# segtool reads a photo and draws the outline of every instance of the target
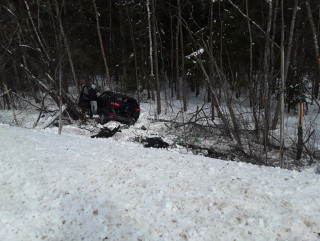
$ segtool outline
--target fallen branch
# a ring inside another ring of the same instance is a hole
[[[50,118],[48,118],[48,119],[40,128],[40,129],[44,129],[46,128],[51,124],[58,118],[60,113],[58,111],[55,115]],[[62,112],[63,114],[66,109],[67,109],[66,105],[63,105],[62,108]]]

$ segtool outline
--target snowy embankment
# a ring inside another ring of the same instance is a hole
[[[300,172],[284,170],[277,168],[255,166],[242,163],[228,162],[191,155],[183,155],[173,151],[154,149],[146,149],[137,143],[121,142],[111,139],[93,139],[83,136],[59,135],[37,130],[29,130],[0,124],[0,240],[122,240],[300,240],[320,240],[320,176],[307,171]]]

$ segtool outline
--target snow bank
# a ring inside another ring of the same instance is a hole
[[[180,154],[174,151],[147,149],[136,143],[122,142],[111,139],[92,139],[85,136],[59,135],[38,130],[29,130],[0,124],[0,240],[174,240],[320,240],[320,176],[307,171],[301,172],[291,171],[268,167],[261,167],[240,163],[228,162],[197,156]]]

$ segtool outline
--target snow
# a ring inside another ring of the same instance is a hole
[[[243,163],[222,161],[188,154],[182,154],[175,150],[151,149],[144,148],[141,144],[127,141],[116,136],[125,134],[125,130],[108,139],[93,139],[85,135],[79,135],[65,127],[62,135],[57,135],[57,128],[37,129],[28,129],[0,123],[0,240],[137,240],[310,240],[320,240],[320,176],[310,169],[305,169],[301,172],[269,167],[261,167]]]
[[[200,49],[194,52],[189,55],[188,55],[185,57],[190,59],[192,57],[200,55],[204,53],[204,49],[202,48],[200,48]]]

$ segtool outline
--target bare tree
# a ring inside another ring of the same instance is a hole
[[[295,26],[296,18],[298,7],[298,0],[295,0],[295,2],[292,15],[290,27],[288,42],[287,51],[285,58],[284,65],[285,63],[284,72],[284,82],[286,83],[288,72],[290,64],[291,54],[293,39],[294,32]],[[278,101],[274,115],[271,128],[274,130],[276,129],[279,118],[280,110],[280,105],[281,101]],[[273,68],[275,67],[272,67],[271,74],[273,75],[274,70]],[[273,46],[271,52],[273,56]],[[277,7],[277,5],[275,10],[276,12]]]
[[[156,88],[157,94],[157,114],[160,114],[161,112],[161,94],[159,74],[158,59],[158,54],[157,37],[156,24],[155,5],[155,0],[151,0],[151,7],[152,19],[152,23],[154,50],[154,55],[155,73]]]
[[[38,42],[41,47],[41,49],[45,54],[47,58],[47,61],[50,61],[51,59],[44,45],[43,40],[40,36],[40,34],[37,29],[35,24],[31,15],[30,9],[28,4],[27,1],[24,1],[24,3],[25,3],[29,18],[30,22],[32,23],[33,29],[36,35]]]
[[[252,33],[251,24],[249,20],[250,19],[249,14],[249,7],[248,0],[246,0],[246,15],[248,16],[247,20],[249,39],[249,45],[250,43],[249,50],[250,61],[249,66],[249,73],[248,77],[249,83],[250,106],[252,107],[252,112],[255,128],[255,130],[258,137],[259,134],[259,123],[257,115],[256,106],[256,91],[254,90],[253,71],[253,44]]]
[[[73,77],[76,88],[77,86],[78,93],[80,93],[80,84],[78,78],[77,78],[75,69],[74,64],[72,57],[69,43],[66,35],[64,29],[58,3],[57,0],[54,0],[57,16],[61,33],[63,38],[64,43],[68,57],[70,64]]]
[[[185,74],[184,57],[185,59],[184,52],[183,33],[183,31],[181,21],[181,13],[182,9],[181,8],[181,4],[180,0],[178,0],[178,19],[180,27],[180,40],[181,58],[181,76],[182,86],[183,104],[183,110],[186,111],[187,111],[187,93],[185,79]],[[179,89],[179,86],[178,87]]]
[[[209,12],[210,16],[209,21],[209,41],[210,41],[208,46],[210,50],[210,52],[213,52],[213,27],[214,23],[213,12],[214,8],[213,7],[213,1],[211,0],[209,0],[209,7],[210,5]],[[215,118],[215,108],[213,99],[211,97],[211,93],[209,92],[208,96],[210,97],[211,105],[211,120],[214,120]],[[210,72],[210,77],[214,85],[214,72],[212,69]]]
[[[179,36],[181,25],[181,10],[179,7],[178,11],[178,15],[176,29],[175,49],[176,59],[176,81],[175,85],[176,91],[176,96],[177,100],[180,100],[180,83],[179,58]],[[177,0],[177,5],[180,6],[180,0]]]
[[[130,16],[129,15],[128,6],[126,5],[124,5],[125,10],[128,20],[129,18],[130,36],[133,47],[134,55],[135,74],[137,89],[137,98],[139,103],[140,101],[140,81],[138,73],[138,65],[137,54],[136,43],[134,34],[134,30],[132,22],[133,22]]]
[[[97,10],[96,2],[97,1],[93,0],[92,1],[94,7],[96,20],[97,29],[99,40],[101,51],[103,58],[105,69],[107,74],[107,78],[109,90],[112,91],[112,88],[110,75],[108,66],[107,61],[105,54],[105,51],[101,34],[99,19],[99,14]],[[104,84],[107,85],[107,83]]]
[[[150,67],[150,76],[148,79],[149,82],[149,86],[151,90],[151,95],[153,101],[155,99],[154,94],[154,87],[153,89],[154,83],[154,70],[153,53],[153,46],[152,37],[151,20],[150,2],[150,0],[147,0],[146,5],[147,9],[148,21],[148,27],[149,45],[149,49]]]
[[[215,106],[224,126],[224,129],[226,136],[230,137],[232,140],[232,137],[229,120],[223,112],[222,108],[221,107],[218,103],[219,103],[218,100],[217,95],[214,88],[213,89],[212,81],[210,81],[210,78],[207,72],[200,59],[198,58],[197,53],[193,53],[193,55],[199,64],[202,71],[205,76],[205,79],[210,89]]]
[[[62,64],[60,59],[59,64],[59,100],[60,98],[59,105],[59,121],[58,134],[61,134],[62,130],[62,111],[63,113],[62,107],[63,103],[62,105]]]
[[[268,1],[268,21],[266,35],[265,51],[264,56],[264,72],[262,96],[262,100],[264,108],[264,149],[266,156],[266,161],[267,159],[267,146],[269,142],[269,133],[270,113],[270,108],[271,90],[269,82],[270,78],[269,79],[270,70],[269,72],[270,64],[270,54],[271,42],[270,44],[271,37],[270,37],[272,22],[272,1]]]
[[[314,45],[315,53],[315,60],[317,68],[316,75],[313,87],[313,94],[315,98],[318,98],[319,91],[320,75],[320,53],[318,39],[318,34],[313,18],[309,0],[305,0],[305,2],[307,10],[309,22],[311,27]]]
[[[279,157],[280,167],[283,168],[284,166],[283,156],[284,154],[284,100],[285,80],[285,65],[284,40],[284,17],[283,0],[281,0],[281,85],[280,94],[281,94],[280,101],[280,120],[281,118],[280,125],[280,150]]]

